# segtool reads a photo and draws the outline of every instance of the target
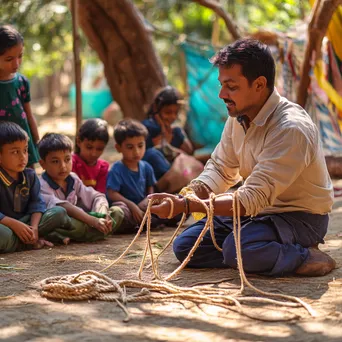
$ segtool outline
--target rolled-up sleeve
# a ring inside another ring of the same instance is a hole
[[[227,191],[230,187],[234,186],[240,179],[239,168],[239,163],[232,144],[232,119],[229,118],[226,124],[219,143],[215,149],[206,165],[204,170],[196,180],[201,181],[211,188],[212,191],[217,194]]]
[[[264,147],[251,174],[245,181],[244,185],[238,189],[240,200],[246,211],[246,215],[251,216],[255,216],[268,206],[272,206],[276,198],[288,188],[311,162],[315,155],[314,146],[310,137],[306,136],[299,127],[290,127],[281,130],[275,129],[266,136]]]

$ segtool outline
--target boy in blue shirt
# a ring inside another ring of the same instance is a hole
[[[142,221],[147,205],[147,195],[153,193],[156,182],[154,172],[150,164],[142,160],[146,149],[146,140],[148,132],[145,126],[136,120],[126,119],[120,121],[114,128],[114,134],[115,146],[118,152],[122,153],[122,159],[114,164],[108,174],[107,181],[107,196],[111,204],[119,207],[125,212],[124,220],[120,227],[116,232],[125,233],[135,232]],[[153,216],[152,221],[153,227],[163,224],[168,224],[170,220],[160,219]]]
[[[0,233],[0,253],[12,252],[44,247],[44,245],[53,246],[47,239],[54,234],[55,229],[63,227],[67,224],[67,218],[65,209],[61,208],[54,208],[46,211],[46,206],[40,195],[40,183],[34,171],[26,167],[28,160],[28,134],[18,125],[11,122],[1,122],[0,125]]]

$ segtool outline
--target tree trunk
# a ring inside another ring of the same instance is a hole
[[[89,43],[96,52],[104,65],[104,72],[114,100],[118,103],[125,117],[144,119],[146,107],[150,104],[157,89],[166,85],[166,79],[163,72],[162,67],[153,47],[151,38],[144,25],[143,18],[138,10],[130,0],[111,1],[105,0],[78,0],[79,24],[87,37]]]

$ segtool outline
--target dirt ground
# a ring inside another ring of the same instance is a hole
[[[270,341],[274,342],[297,341],[325,341],[338,342],[342,341],[342,272],[340,268],[342,261],[342,201],[336,201],[331,218],[329,229],[325,244],[319,247],[337,260],[337,269],[327,276],[318,278],[302,278],[298,277],[272,278],[250,275],[249,279],[260,289],[268,291],[275,291],[300,297],[311,305],[319,313],[317,318],[310,317],[303,308],[278,308],[284,314],[295,313],[301,317],[295,321],[267,323],[250,319],[233,312],[210,306],[195,306],[188,302],[180,303],[140,303],[127,305],[133,318],[127,323],[123,322],[124,315],[121,309],[114,303],[96,301],[72,302],[51,301],[41,297],[37,289],[37,283],[47,277],[75,273],[90,269],[99,271],[121,254],[131,240],[133,236],[115,236],[101,242],[90,244],[74,244],[35,251],[1,255],[0,260],[0,341],[49,341],[53,342],[68,341],[211,341]],[[219,270],[184,270],[174,283],[178,285],[190,285],[200,281],[214,281],[224,278],[230,278],[224,285],[239,285],[239,277],[237,271],[229,269]],[[115,279],[135,279],[143,249],[145,240],[143,235],[129,254],[117,265],[108,270],[106,274]],[[153,247],[156,253],[165,245],[173,231],[171,227],[153,233]],[[73,134],[72,121],[67,118],[56,125],[53,118],[44,120],[46,125],[41,125],[41,132],[52,130],[47,126],[50,121],[54,128],[59,127],[63,132]],[[161,270],[166,274],[174,270],[179,264],[170,250],[161,259]],[[244,306],[249,310],[264,313],[273,308],[267,306]],[[117,158],[109,146],[106,153],[111,161]],[[15,267],[6,269],[4,265]]]

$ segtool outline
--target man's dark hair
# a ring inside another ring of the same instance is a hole
[[[71,153],[73,146],[72,141],[66,136],[62,134],[50,133],[46,133],[42,138],[38,144],[38,149],[41,159],[45,160],[46,156],[51,152],[62,151],[70,151]]]
[[[214,56],[209,61],[216,66],[226,67],[229,68],[236,64],[241,66],[242,75],[247,79],[250,84],[260,76],[264,76],[267,81],[267,86],[269,90],[273,91],[275,80],[275,63],[270,50],[268,46],[257,40],[249,39],[241,39],[223,48]]]
[[[19,44],[23,44],[23,38],[21,34],[13,27],[9,25],[2,25],[4,26],[0,26],[0,55],[2,55],[9,49]]]
[[[106,121],[101,119],[95,118],[97,119],[89,119],[84,122],[81,126],[78,132],[77,137],[78,138],[82,141],[85,139],[92,141],[98,140],[102,141],[106,144],[107,144],[109,140],[108,125]],[[75,148],[75,153],[79,154],[80,150],[76,143]]]
[[[143,124],[138,121],[130,119],[125,119],[120,121],[119,121],[115,127],[114,128],[114,139],[116,143],[120,145],[128,138],[143,136],[145,138],[146,138],[148,134],[148,130],[147,129]]]
[[[1,149],[3,145],[13,143],[17,141],[28,141],[29,139],[28,135],[25,130],[23,130],[18,124],[11,122],[3,121],[1,122],[0,123],[0,147]]]

